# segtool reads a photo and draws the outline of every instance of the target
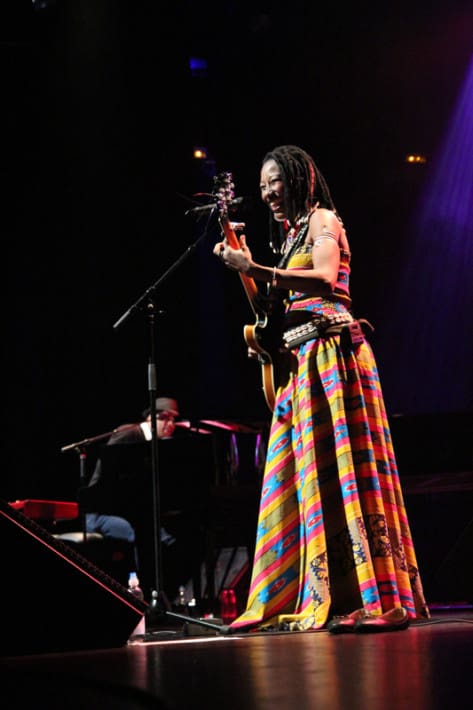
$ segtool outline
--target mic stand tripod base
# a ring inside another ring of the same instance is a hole
[[[200,619],[191,618],[190,623],[185,623],[183,631],[184,637],[188,638],[195,637],[203,637],[228,635],[228,627],[224,626],[222,619],[213,617],[209,619]],[[193,620],[196,623],[192,623]]]
[[[141,640],[147,641],[150,640],[156,640],[157,636],[161,637],[174,637],[181,632],[180,624],[178,628],[175,623],[171,623],[167,616],[171,609],[171,606],[164,591],[159,592],[153,589],[151,596],[151,601],[145,616],[145,622],[146,634]]]
[[[146,615],[146,633],[140,640],[145,642],[150,641],[154,641],[164,638],[176,638],[176,636],[188,637],[195,635],[213,635],[228,634],[228,627],[223,625],[222,620],[218,618],[206,619],[196,618],[183,613],[172,612],[171,608],[164,592],[159,593],[153,590],[151,603]],[[183,622],[178,624],[175,622]]]

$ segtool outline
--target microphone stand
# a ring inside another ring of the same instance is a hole
[[[159,616],[178,619],[188,624],[200,625],[224,634],[230,633],[228,626],[221,626],[170,611],[170,606],[162,585],[161,527],[160,520],[160,500],[158,443],[156,419],[156,406],[157,384],[155,348],[155,327],[156,315],[160,315],[164,312],[158,309],[154,300],[154,293],[166,280],[195,250],[208,233],[208,224],[216,208],[215,204],[210,211],[206,226],[203,232],[159,278],[150,286],[144,292],[112,326],[115,330],[122,326],[131,315],[140,310],[145,312],[148,323],[149,350],[148,371],[148,381],[149,407],[151,416],[152,478],[153,529],[154,535],[153,545],[154,557],[154,577],[155,589],[152,593],[152,598],[157,601],[158,611]],[[152,634],[145,634],[144,640],[155,640]]]

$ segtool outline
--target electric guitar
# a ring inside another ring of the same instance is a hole
[[[265,299],[259,290],[254,279],[239,271],[241,281],[256,320],[255,325],[245,325],[243,331],[245,341],[248,347],[255,351],[257,359],[261,367],[263,393],[269,409],[273,412],[277,386],[279,382],[278,371],[280,339],[279,331],[276,327],[278,319],[272,312],[269,299]],[[240,244],[229,217],[229,207],[234,197],[234,185],[231,173],[227,172],[214,177],[214,192],[219,212],[219,221],[223,234],[232,249],[240,249]]]

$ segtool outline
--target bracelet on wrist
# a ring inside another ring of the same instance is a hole
[[[277,279],[276,266],[274,266],[272,271],[271,286],[272,288],[276,288],[277,286]]]

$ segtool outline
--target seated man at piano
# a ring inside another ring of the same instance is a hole
[[[136,534],[135,527],[126,517],[112,513],[114,508],[120,512],[123,507],[123,500],[118,504],[113,501],[113,492],[107,490],[107,481],[103,485],[103,453],[98,459],[88,485],[88,490],[82,492],[81,501],[85,508],[90,510],[94,503],[98,504],[98,509],[86,513],[85,518],[86,532],[91,533],[99,533],[104,536],[125,541],[134,545],[134,550],[136,570],[140,573],[140,562],[138,549],[136,545]],[[151,413],[149,408],[142,413],[143,418],[141,422],[121,425],[114,430],[106,443],[106,447],[115,445],[134,444],[151,441],[152,437],[151,426]],[[156,430],[158,439],[167,439],[173,436],[176,428],[176,418],[179,414],[178,406],[175,399],[167,397],[157,397],[156,402]],[[161,544],[168,546],[175,542],[175,538],[161,525]],[[107,492],[111,494],[106,501],[107,496]]]
[[[155,505],[151,439],[151,414],[148,408],[142,414],[143,420],[134,424],[123,424],[113,431],[102,447],[88,485],[79,490],[79,506],[85,517],[86,530],[132,543],[135,553],[136,569],[146,600],[150,600],[152,590],[163,591],[171,604],[177,600],[179,588],[193,578],[196,599],[200,596],[200,566],[202,561],[210,485],[213,480],[215,467],[213,438],[208,431],[191,427],[190,422],[180,419],[178,404],[174,398],[159,396],[156,400],[157,462],[158,505]],[[155,541],[156,512],[160,522],[160,540]],[[161,569],[156,571],[156,551],[162,553],[159,561]],[[162,579],[156,579],[158,572],[162,572]]]

